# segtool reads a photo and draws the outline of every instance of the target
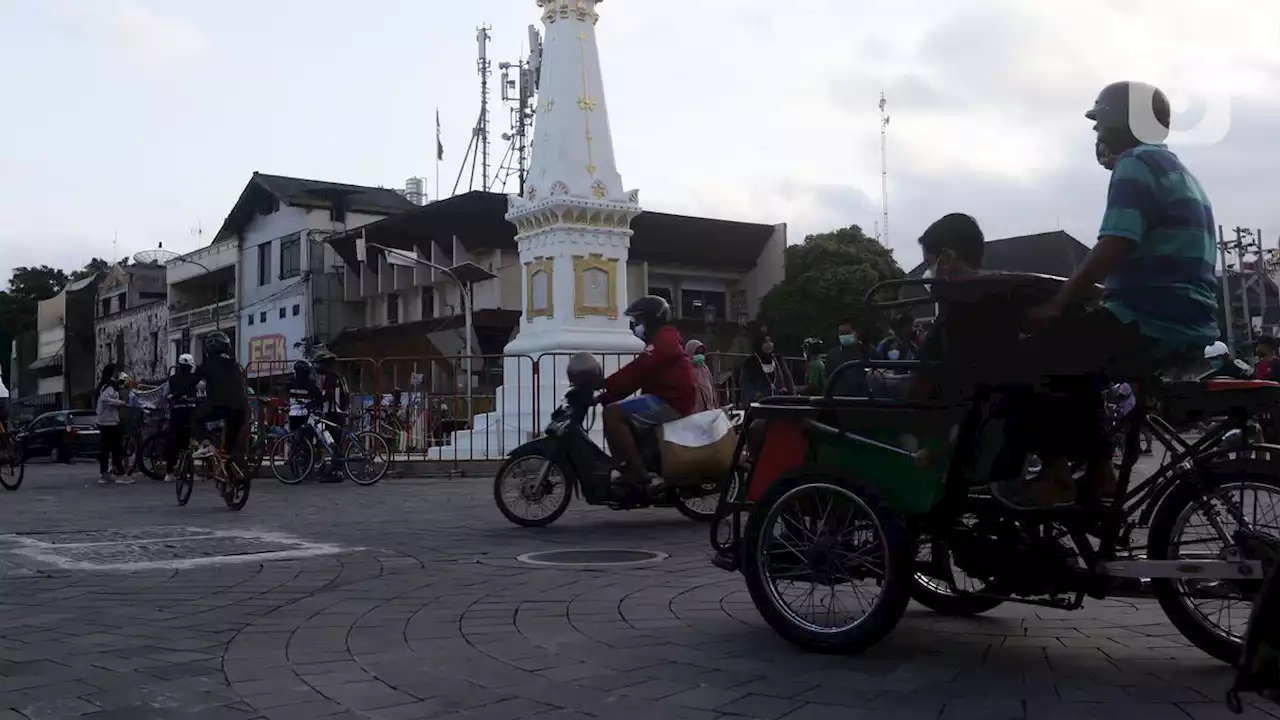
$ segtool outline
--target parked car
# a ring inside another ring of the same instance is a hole
[[[96,425],[97,419],[96,412],[89,410],[73,410],[46,413],[36,417],[17,437],[26,458],[50,457],[51,461],[69,463],[76,457],[97,454],[99,447],[99,432]]]

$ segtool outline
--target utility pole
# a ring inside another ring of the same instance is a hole
[[[880,127],[882,198],[882,223],[881,230],[883,234],[881,238],[882,244],[888,248],[890,243],[889,226],[888,172],[887,165],[887,128],[890,121],[890,117],[886,110],[887,102],[883,92],[882,92],[879,99],[880,121]]]
[[[1228,245],[1223,234],[1223,227],[1219,225],[1217,242],[1222,269],[1222,281],[1221,285],[1222,301],[1224,312],[1226,342],[1230,347],[1234,347],[1233,299],[1234,295],[1230,288],[1230,267],[1227,260]]]

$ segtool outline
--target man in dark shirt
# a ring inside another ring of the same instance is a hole
[[[242,369],[235,359],[229,338],[224,332],[216,331],[205,337],[203,345],[203,362],[197,372],[199,378],[205,384],[205,402],[192,413],[193,435],[203,444],[192,456],[196,458],[206,458],[212,456],[215,450],[208,439],[207,423],[222,420],[223,424],[223,445],[228,455],[235,455],[243,445],[248,409],[247,383]]]
[[[831,380],[840,366],[851,361],[863,362],[879,359],[875,349],[860,340],[856,334],[851,320],[845,319],[837,325],[837,336],[839,344],[828,353],[825,368],[827,384],[831,387]],[[839,374],[831,391],[833,396],[854,397],[867,397],[870,393],[867,369],[851,369]]]
[[[350,409],[350,394],[348,385],[336,366],[337,357],[332,351],[320,350],[313,358],[319,373],[319,383],[322,397],[323,418],[334,426],[330,429],[339,458],[342,457],[346,426],[348,422]],[[339,462],[331,462],[330,472],[321,482],[341,482]]]
[[[984,308],[967,305],[950,305],[939,302],[939,311],[917,354],[919,360],[935,363],[946,361],[953,377],[942,377],[940,368],[928,366],[915,377],[910,395],[919,398],[935,396],[948,385],[968,384],[956,376],[961,373],[978,372],[990,359],[990,344],[984,341],[983,330],[986,325]],[[924,277],[953,280],[972,275],[981,269],[985,247],[985,237],[972,216],[953,212],[932,223],[920,237],[919,241],[926,266]],[[957,338],[963,338],[965,342],[953,342]]]

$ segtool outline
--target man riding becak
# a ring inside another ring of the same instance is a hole
[[[679,331],[670,324],[671,313],[668,301],[658,296],[648,295],[638,299],[626,309],[625,314],[630,320],[633,333],[647,344],[634,360],[621,368],[605,380],[605,390],[597,400],[603,407],[604,432],[612,454],[624,462],[621,480],[635,489],[646,488],[649,484],[634,432],[648,430],[691,414],[695,407],[697,395],[692,366]],[[627,398],[639,390],[639,396]]]

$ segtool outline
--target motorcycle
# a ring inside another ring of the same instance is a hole
[[[513,449],[495,477],[494,497],[497,507],[510,522],[525,527],[544,527],[556,521],[568,508],[572,495],[577,494],[590,505],[607,506],[616,510],[672,507],[689,519],[701,522],[713,522],[719,499],[720,478],[705,478],[704,482],[661,478],[661,464],[657,429],[638,431],[636,438],[645,467],[653,481],[644,491],[618,484],[621,463],[613,458],[591,438],[587,416],[596,403],[596,394],[603,386],[603,373],[597,360],[590,353],[579,353],[570,360],[567,373],[570,386],[563,402],[552,414],[544,435]],[[516,512],[512,499],[547,511],[538,515]]]

